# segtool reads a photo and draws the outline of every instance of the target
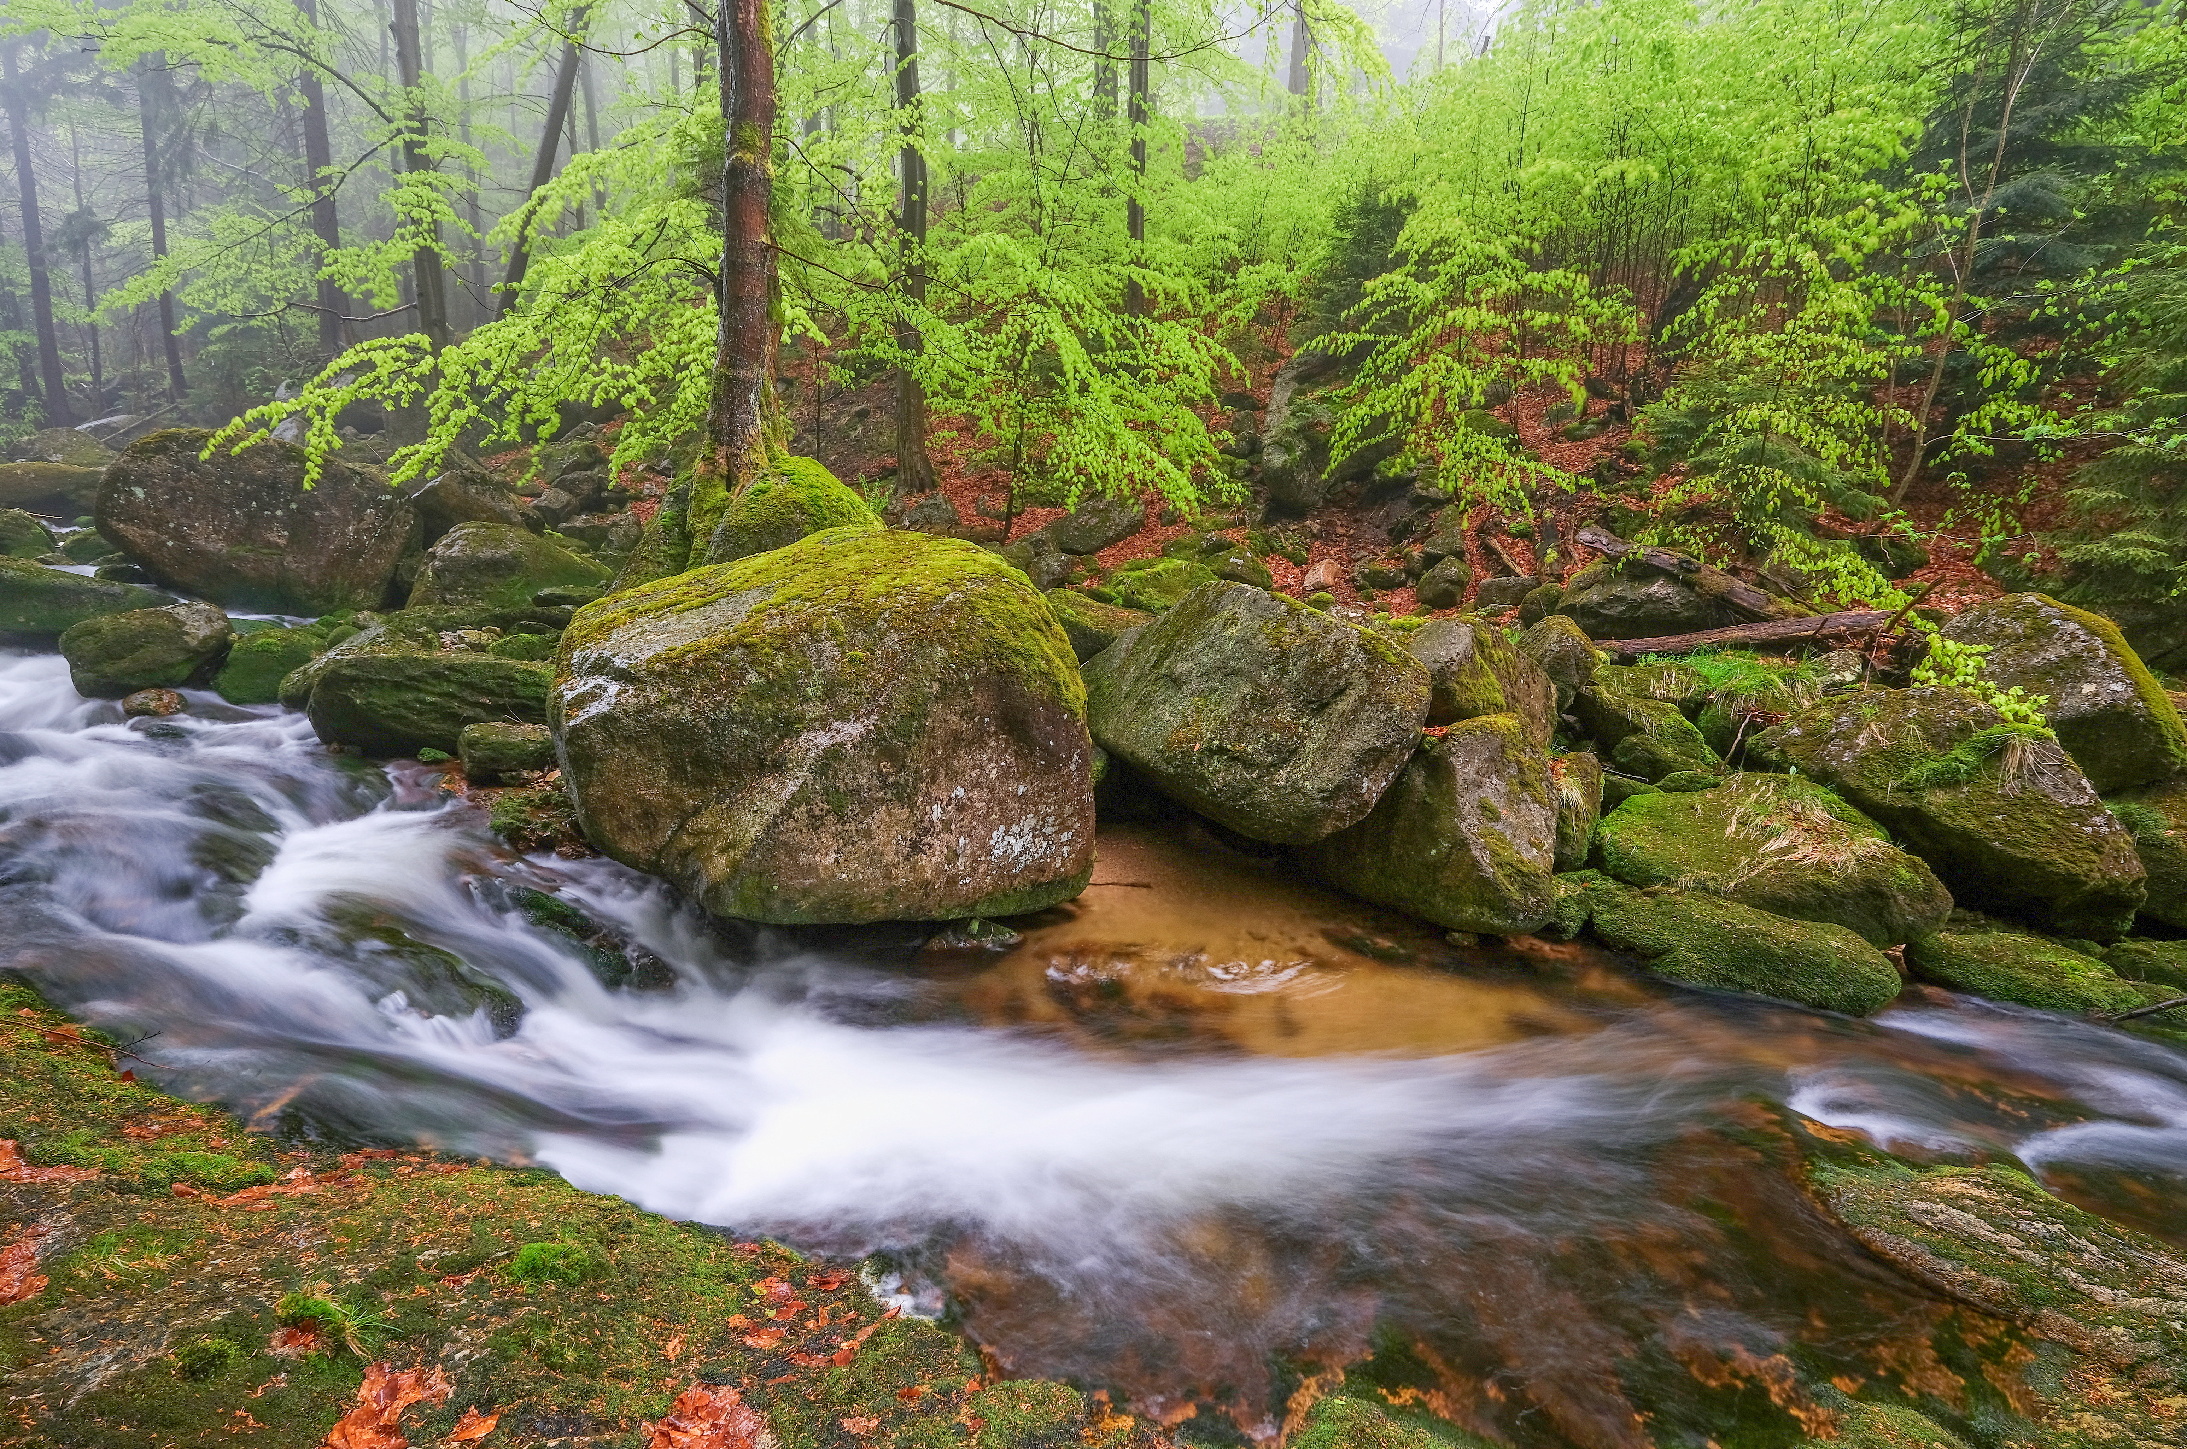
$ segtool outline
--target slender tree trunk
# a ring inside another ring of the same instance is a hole
[[[299,74],[298,87],[303,102],[302,135],[306,164],[313,192],[310,210],[310,228],[319,245],[322,268],[341,244],[338,208],[335,195],[328,112],[321,80],[316,70],[308,67]],[[348,300],[335,281],[322,275],[315,280],[319,349],[330,358],[343,348]],[[317,0],[300,0],[304,16],[317,29]]]
[[[76,205],[75,216],[86,224],[78,237],[77,248],[86,317],[87,348],[90,374],[91,408],[95,416],[103,416],[106,408],[104,388],[102,339],[95,312],[97,298],[93,267],[94,220],[90,215],[83,189],[84,170],[81,155],[79,129],[72,123],[69,129],[71,153],[71,175]]]
[[[920,96],[916,10],[916,0],[893,0],[896,59],[896,103],[905,142],[900,152],[901,202],[899,218],[904,270],[903,286],[907,303],[918,306],[925,301],[924,252],[928,227],[928,182],[926,162],[918,143]],[[924,391],[911,366],[898,369],[896,420],[897,491],[901,496],[929,492],[937,485],[927,445],[927,405]],[[907,355],[916,356],[923,350],[923,339],[915,322],[907,315],[898,320],[895,340]]]
[[[727,141],[722,183],[723,249],[719,274],[719,335],[708,437],[711,468],[732,492],[759,475],[766,465],[766,430],[776,326],[772,313],[775,276],[769,221],[772,186],[771,151],[776,118],[776,95],[772,53],[771,0],[720,0],[718,74]]]
[[[1114,28],[1110,6],[1097,0],[1093,13],[1093,49],[1099,52],[1094,61],[1092,92],[1096,117],[1104,124],[1112,123],[1116,113],[1118,92],[1116,63],[1110,53],[1114,40]]]
[[[166,97],[164,56],[156,53],[145,57],[138,63],[138,98],[152,254],[156,261],[168,255],[164,183],[160,161],[161,101]],[[163,289],[157,301],[170,401],[181,402],[187,390],[175,317],[175,301],[172,291]]]
[[[1310,73],[1309,58],[1312,46],[1312,34],[1306,15],[1303,0],[1294,0],[1294,21],[1288,67],[1287,88],[1291,96],[1308,97],[1310,86]]]
[[[72,426],[75,420],[65,388],[37,190],[29,128],[27,89],[17,75],[17,54],[21,41],[12,39],[0,45],[0,78],[5,80],[5,104],[10,125],[28,266],[34,326],[46,423],[50,426]]]
[[[579,151],[576,110],[574,106],[567,112],[564,139],[572,161]],[[586,225],[586,208],[580,199],[573,206],[567,230],[582,231]]]
[[[20,300],[10,287],[0,284],[0,327],[12,331],[24,329]],[[18,350],[16,354],[19,388],[26,399],[37,398],[40,391],[31,355]],[[4,228],[0,228],[0,246],[4,246]]]
[[[432,169],[426,150],[428,120],[423,90],[424,66],[418,0],[393,0],[394,17],[392,27],[399,81],[405,91],[405,115],[402,147],[405,174],[420,174]],[[430,222],[423,242],[413,252],[413,277],[420,329],[436,353],[453,341],[448,319],[445,272],[440,252],[437,222]]]
[[[486,232],[480,196],[482,178],[477,167],[466,161],[466,218],[476,241],[472,258],[465,268],[469,301],[465,312],[474,322],[484,320],[487,274],[484,237]],[[459,72],[458,93],[459,140],[468,149],[472,143],[471,110],[471,86],[468,63],[468,27],[460,22],[452,26],[455,57]]]
[[[1151,0],[1135,0],[1129,75],[1129,114],[1133,189],[1127,201],[1127,228],[1130,245],[1130,265],[1136,268],[1144,266],[1145,216],[1143,194],[1148,158],[1146,130],[1149,119],[1149,65],[1151,18]],[[1144,290],[1136,274],[1127,285],[1126,309],[1132,315],[1143,315],[1146,303]]]
[[[581,58],[579,40],[584,35],[588,11],[581,8],[570,17],[572,39],[565,43],[558,65],[523,208],[524,212],[512,246],[502,290],[501,313],[506,314],[516,306],[517,290],[528,270],[532,220],[530,213],[538,193],[553,177],[558,148],[569,116]]]

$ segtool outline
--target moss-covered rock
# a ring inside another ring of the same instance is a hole
[[[1557,806],[1555,869],[1560,872],[1578,870],[1588,860],[1603,807],[1605,772],[1596,756],[1588,752],[1574,752],[1551,757],[1549,765]]]
[[[792,457],[730,498],[705,547],[703,562],[713,564],[729,562],[785,546],[820,530],[847,527],[881,528],[882,521],[858,494],[840,482],[823,464],[813,459]]]
[[[2043,938],[2001,931],[1997,932],[1945,932],[1916,938],[1907,945],[1906,958],[1911,973],[1920,980],[1977,996],[2055,1011],[2079,1012],[2128,1010],[2145,1003],[2143,994],[2129,982],[2122,980],[2102,961]]]
[[[156,579],[223,605],[257,611],[315,615],[339,609],[381,607],[395,587],[399,568],[417,536],[417,519],[407,503],[380,478],[333,458],[308,490],[302,449],[273,440],[200,459],[211,435],[200,429],[170,429],[138,439],[109,469],[98,493],[98,531]]]
[[[2176,778],[2115,793],[2107,802],[2115,817],[2129,833],[2146,874],[2146,897],[2139,911],[2144,918],[2178,929],[2187,929],[2187,777]]]
[[[1044,530],[1059,551],[1068,555],[1094,554],[1129,537],[1143,526],[1146,518],[1145,505],[1137,498],[1096,497],[1083,500],[1070,513],[1048,525]]]
[[[1554,908],[1552,877],[1558,822],[1558,803],[1547,760],[1516,715],[1500,714],[1463,721],[1415,753],[1366,818],[1302,850],[1301,857],[1316,874],[1354,895],[1403,910],[1455,930],[1501,935],[1529,934],[1551,918]]]
[[[612,856],[670,879],[716,915],[779,922],[842,922],[1008,915],[1075,897],[1090,874],[1093,847],[1092,746],[1084,722],[1084,695],[1069,642],[1044,600],[999,559],[968,543],[903,531],[827,530],[785,548],[616,594],[580,611],[567,633],[552,722],[587,835]]]
[[[1876,946],[1892,946],[1941,929],[1952,908],[1952,898],[1923,861],[1891,845],[1883,829],[1830,792],[1797,777],[1753,773],[1699,793],[1659,793],[1630,799],[1603,817],[1597,838],[1598,864],[1607,874],[1635,886],[1672,886],[1715,894],[1780,916],[1843,925]]]
[[[172,601],[172,597],[137,585],[95,579],[17,559],[0,557],[0,635],[50,640],[85,620],[132,610],[160,607]]]
[[[38,517],[19,509],[0,508],[0,556],[28,559],[35,559],[55,552],[57,545],[54,535]]]
[[[540,590],[558,586],[603,586],[611,579],[610,570],[518,525],[488,522],[467,522],[454,527],[430,549],[410,595],[410,607],[459,606],[522,607]]]
[[[1576,623],[1562,615],[1551,615],[1528,627],[1518,640],[1518,650],[1539,664],[1555,686],[1559,712],[1569,710],[1578,693],[1591,685],[1596,672],[1603,664],[1603,656]]]
[[[0,506],[13,507],[25,505],[66,503],[77,508],[92,507],[104,474],[104,467],[86,467],[43,461],[0,462]]]
[[[1081,592],[1063,589],[1053,589],[1044,593],[1051,611],[1069,639],[1076,659],[1083,663],[1110,646],[1125,633],[1151,621],[1153,614],[1103,603]]]
[[[72,682],[78,693],[95,698],[120,698],[142,689],[169,688],[202,683],[213,677],[234,638],[227,617],[220,609],[198,601],[175,605],[100,616],[74,625],[60,636],[59,649],[69,663]]]
[[[493,783],[501,778],[551,768],[555,762],[552,734],[544,725],[494,722],[468,724],[460,733],[458,753],[465,776],[475,783]]]
[[[1604,882],[1585,892],[1585,901],[1595,934],[1611,947],[1638,956],[1651,973],[1691,985],[1763,995],[1852,1015],[1865,1015],[1888,1004],[1900,991],[1899,973],[1886,956],[1844,926],[1789,919],[1705,893],[1664,888],[1641,890]]]
[[[1899,691],[1867,690],[1825,699],[1752,740],[1748,758],[1773,768],[1793,769],[1824,784],[1888,829],[1902,846],[1925,859],[1962,903],[2030,917],[2071,933],[2109,939],[2125,933],[2145,895],[2145,874],[2132,837],[2105,806],[2076,764],[2046,735],[2005,726],[1994,709],[1965,691],[1938,686]]]
[[[10,444],[6,456],[12,460],[60,464],[89,471],[104,470],[116,457],[114,450],[80,428],[50,427],[35,432]]]
[[[2116,975],[2129,982],[2159,985],[2187,992],[2187,941],[2171,940],[2130,939],[2113,944],[2104,954],[2103,961]]]
[[[446,471],[409,489],[405,496],[420,519],[424,542],[431,544],[456,527],[473,521],[522,526],[525,516],[520,497],[494,477],[474,469],[460,468]]]
[[[1617,771],[1651,781],[1684,771],[1715,772],[1722,766],[1698,730],[1675,703],[1643,695],[1620,693],[1598,676],[1595,685],[1577,694],[1572,710],[1590,735],[1606,751],[1608,764]]]
[[[1703,630],[1741,622],[1743,616],[1719,598],[1713,597],[1684,577],[1671,575],[1634,560],[1604,561],[1588,566],[1571,580],[1557,608],[1592,639],[1648,638]]]
[[[240,705],[272,704],[279,700],[281,680],[310,661],[330,645],[327,633],[317,628],[274,628],[243,633],[235,640],[211,686],[229,703]]]
[[[375,757],[400,757],[428,748],[455,754],[465,726],[483,722],[543,723],[553,672],[548,664],[501,659],[468,650],[422,651],[359,654],[332,660],[311,688],[305,712],[322,741],[354,746]]]
[[[1495,1442],[1418,1413],[1404,1414],[1369,1398],[1339,1393],[1315,1402],[1301,1430],[1288,1440],[1289,1449],[1488,1449]]]
[[[1545,747],[1555,730],[1557,708],[1556,687],[1535,660],[1520,651],[1503,628],[1472,615],[1431,621],[1408,636],[1407,647],[1429,672],[1432,690],[1428,723],[1443,724],[1490,714],[1511,713],[1519,717],[1533,743]]]
[[[1194,590],[1217,580],[1213,570],[1197,560],[1162,557],[1132,561],[1119,569],[1100,590],[1115,606],[1159,614],[1172,607]]]
[[[1989,683],[2045,697],[2042,713],[2062,745],[2100,792],[2161,780],[2187,769],[2187,728],[2174,704],[2110,620],[2035,592],[2005,596],[1971,607],[1943,629],[1945,639],[1989,647],[1983,670]]]
[[[1245,836],[1281,844],[1307,844],[1363,819],[1413,753],[1432,690],[1426,670],[1392,640],[1277,595],[1234,583],[1209,583],[1132,637],[1128,648],[1108,650],[1087,663],[1088,715],[1096,740],[1167,794]]]

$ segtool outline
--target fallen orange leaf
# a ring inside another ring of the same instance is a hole
[[[0,1181],[27,1183],[83,1181],[98,1176],[94,1170],[68,1167],[34,1167],[25,1162],[21,1155],[16,1140],[0,1139]]]
[[[357,1405],[331,1428],[322,1449],[408,1449],[408,1440],[398,1429],[399,1416],[413,1403],[444,1401],[453,1387],[439,1369],[392,1371],[386,1362],[368,1366],[363,1384],[359,1387]]]
[[[841,1426],[846,1432],[856,1436],[863,1436],[871,1434],[879,1428],[881,1420],[876,1416],[856,1416],[843,1418],[840,1422]]]
[[[462,1416],[446,1437],[446,1442],[465,1443],[482,1439],[492,1432],[498,1423],[499,1413],[481,1414],[475,1406],[467,1408]]]
[[[778,1328],[770,1328],[742,1336],[742,1340],[747,1346],[757,1349],[765,1349],[772,1348],[780,1344],[786,1336],[786,1331]]]
[[[686,1341],[685,1334],[677,1333],[667,1340],[663,1348],[664,1358],[673,1363],[680,1355]]]
[[[18,1303],[34,1297],[47,1286],[48,1277],[36,1273],[37,1258],[36,1245],[42,1234],[40,1229],[31,1227],[22,1230],[16,1238],[0,1250],[0,1305]]]
[[[737,1388],[693,1385],[677,1398],[668,1414],[652,1426],[645,1449],[777,1449],[777,1441],[760,1412],[743,1403]]]
[[[277,1329],[269,1341],[268,1352],[276,1356],[288,1358],[306,1357],[328,1347],[329,1339],[317,1329],[309,1326],[288,1326]]]

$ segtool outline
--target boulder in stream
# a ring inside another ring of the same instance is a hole
[[[492,722],[468,724],[460,733],[458,754],[465,776],[473,782],[492,784],[505,777],[549,769],[556,764],[552,734],[544,725]]]
[[[847,527],[814,534],[785,548],[659,581],[587,606],[570,625],[550,723],[587,837],[616,859],[667,878],[715,915],[788,924],[954,919],[1027,913],[1079,894],[1093,863],[1092,747],[1073,650],[1045,601],[1002,561],[969,542]]]
[[[408,503],[377,476],[331,457],[314,485],[306,488],[304,450],[276,440],[200,458],[211,435],[200,429],[169,429],[140,438],[109,468],[99,491],[96,517],[100,533],[159,581],[226,606],[265,612],[316,615],[341,609],[382,607],[396,586],[398,571],[416,538],[417,520]]]
[[[59,639],[59,649],[69,663],[72,683],[78,693],[90,698],[120,698],[140,690],[202,684],[212,677],[229,648],[233,635],[227,615],[212,605],[194,601],[165,607],[140,609],[88,619],[69,628]]]
[[[465,726],[479,722],[542,723],[553,672],[550,664],[499,657],[488,651],[511,630],[528,626],[540,611],[421,609],[394,613],[325,652],[281,681],[281,703],[304,710],[322,741],[354,746],[376,757],[400,757],[428,747],[455,755]]]
[[[1671,699],[1660,698],[1651,687],[1662,677],[1639,670],[1619,670],[1607,665],[1596,674],[1593,683],[1575,696],[1572,710],[1594,740],[1607,752],[1607,764],[1625,774],[1654,782],[1679,772],[1714,773],[1723,766],[1700,732]]]
[[[278,627],[239,633],[211,685],[230,704],[255,705],[276,703],[282,680],[330,646],[328,632],[314,627],[287,628]]]
[[[1278,844],[1305,845],[1364,819],[1411,756],[1427,713],[1432,688],[1427,669],[1389,638],[1247,584],[1206,583],[1120,647],[1102,653],[1086,664],[1089,722],[1099,743],[1170,796],[1242,835]]]
[[[0,463],[0,507],[65,504],[74,509],[86,509],[92,506],[104,475],[104,469],[38,461]]]
[[[0,556],[15,558],[36,559],[56,552],[57,540],[41,519],[20,509],[0,508]]]
[[[1825,699],[1751,740],[1748,757],[1775,769],[1793,769],[1831,788],[1928,863],[1962,903],[2022,915],[2071,933],[2106,940],[2125,933],[2145,898],[2146,876],[2132,836],[2108,810],[2080,769],[2045,731],[2007,725],[1992,707],[1965,691],[1942,685],[1903,690],[1866,690]]]
[[[1917,938],[1908,944],[1906,959],[1911,973],[1919,980],[1981,997],[2061,1012],[2123,1011],[2147,1003],[2141,988],[2117,976],[2105,962],[2044,938],[2004,931],[1943,932]]]
[[[172,602],[172,597],[137,585],[91,578],[19,559],[0,557],[0,637],[21,637],[50,642],[71,627],[88,619],[139,609],[159,607]]]
[[[430,548],[410,595],[411,607],[451,606],[522,607],[540,590],[560,586],[601,587],[609,581],[612,571],[516,524],[475,521],[457,525]]]

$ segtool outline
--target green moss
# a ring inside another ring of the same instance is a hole
[[[1315,1404],[1302,1430],[1289,1441],[1290,1449],[1443,1449],[1447,1446],[1461,1446],[1465,1449],[1488,1449],[1493,1442],[1417,1412],[1398,1411],[1363,1397],[1348,1394],[1326,1397]]]
[[[705,536],[704,563],[724,563],[779,548],[822,530],[847,527],[882,528],[881,520],[858,494],[838,481],[823,464],[811,458],[784,458],[776,470],[760,476],[724,505],[717,526]]]
[[[241,705],[273,704],[279,700],[281,681],[332,644],[330,635],[315,628],[276,628],[250,631],[235,640],[212,686],[229,703]]]
[[[2144,1003],[2142,993],[2100,961],[2043,938],[2004,932],[1940,933],[1911,941],[1905,954],[1910,970],[1918,979],[1982,997],[2055,1011],[2092,1012],[2129,1010]]]
[[[1888,1004],[1900,991],[1900,979],[1891,961],[1849,929],[1837,925],[1788,919],[1699,892],[1596,887],[1588,892],[1593,929],[1606,944],[1642,958],[1651,973],[1691,985],[1764,995],[1852,1015],[1865,1015]]]
[[[171,601],[165,596],[133,584],[87,578],[20,559],[0,557],[0,635],[28,635],[53,639],[71,627],[91,619],[128,611],[160,607]]]
[[[1920,791],[1958,786],[1977,780],[1989,770],[1991,760],[2005,755],[2016,742],[2056,742],[2051,730],[2037,726],[2007,723],[1987,727],[1965,738],[1941,754],[1921,761],[1897,778],[1899,788]]]
[[[2113,815],[2135,840],[2137,847],[2159,846],[2167,843],[2172,828],[2170,820],[2160,809],[2143,802],[2127,800],[2107,801],[2107,806]]]
[[[597,1252],[583,1245],[564,1242],[536,1242],[523,1245],[516,1253],[508,1270],[511,1278],[518,1282],[535,1283],[556,1283],[568,1286],[580,1285],[602,1275],[607,1265]]]
[[[1101,590],[1111,602],[1120,607],[1154,613],[1165,612],[1202,585],[1217,581],[1214,571],[1196,559],[1157,558],[1134,561],[1118,569]]]
[[[1153,614],[1103,603],[1083,593],[1066,589],[1052,589],[1044,594],[1051,611],[1069,639],[1076,657],[1082,663],[1105,649],[1126,631],[1152,621]]]
[[[2152,983],[2187,991],[2187,941],[2135,940],[2120,941],[2104,953],[2103,960],[2118,976],[2130,982]]]

